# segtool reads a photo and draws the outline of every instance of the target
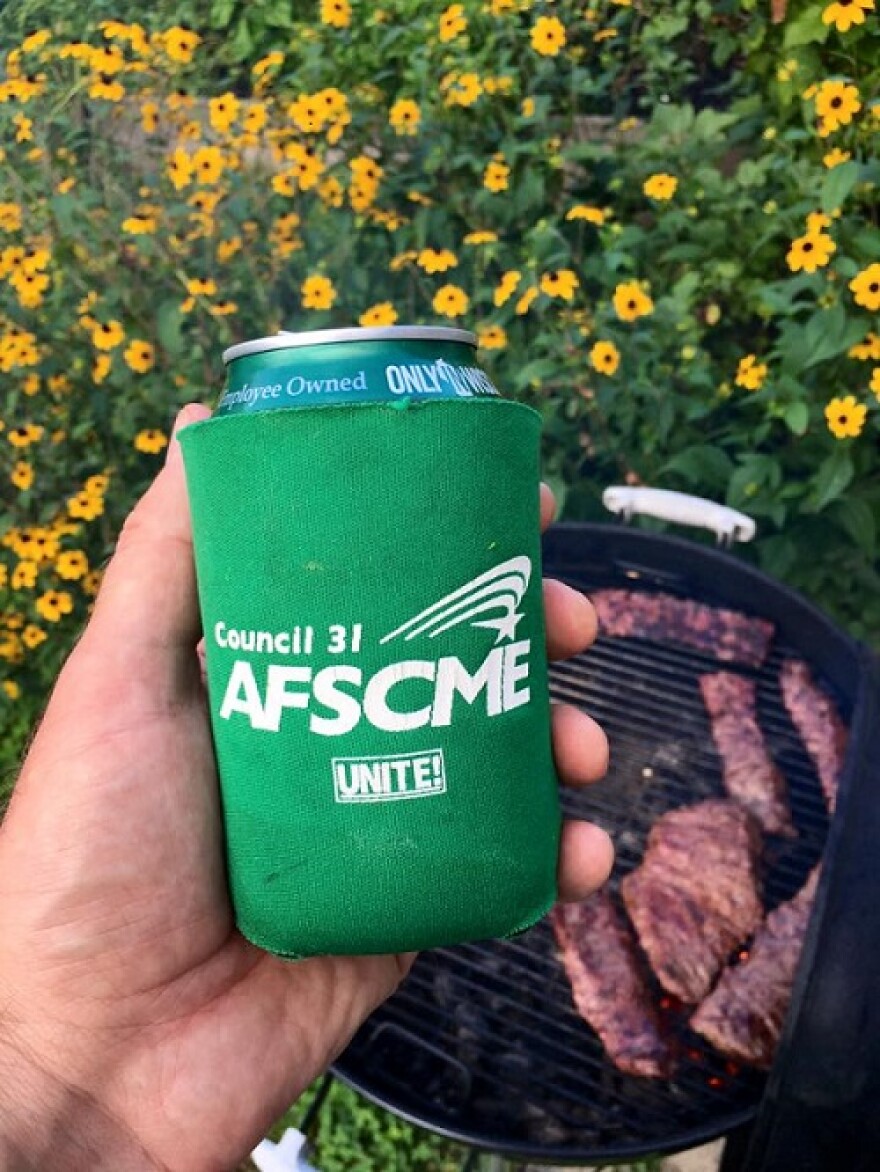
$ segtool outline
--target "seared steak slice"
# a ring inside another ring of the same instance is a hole
[[[613,637],[640,638],[690,647],[723,661],[739,663],[754,667],[761,666],[766,656],[775,629],[771,623],[730,610],[715,607],[661,593],[634,592],[622,589],[603,589],[589,595],[597,611],[600,634]]]
[[[756,875],[756,862],[760,847],[760,834],[750,814],[738,804],[724,799],[712,799],[664,814],[652,827],[642,863],[622,881],[623,899],[641,944],[661,985],[686,1003],[695,1003],[704,998],[732,950],[753,934],[763,915]]]
[[[690,1026],[709,1041],[719,1051],[737,1061],[768,1069],[772,1063],[790,998],[798,959],[813,903],[820,868],[816,866],[805,885],[795,897],[769,914],[754,939],[747,959],[725,970],[715,988],[692,1016]]]
[[[700,675],[699,682],[704,702],[711,718],[712,736],[723,766],[723,782],[728,794],[752,813],[766,832],[791,837],[796,836],[787,797],[787,789],[784,777],[769,755],[757,718],[755,681],[731,672]]]
[[[807,664],[801,659],[786,659],[779,674],[784,704],[815,765],[829,813],[834,812],[839,781],[847,745],[848,731],[830,698],[816,683]]]
[[[646,969],[625,919],[617,910],[609,894],[602,891],[577,904],[557,904],[551,912],[551,920],[578,1013],[595,1030],[614,1064],[625,1073],[653,1077],[668,1077],[672,1066],[671,1050],[661,1035],[659,1020],[652,1002]]]

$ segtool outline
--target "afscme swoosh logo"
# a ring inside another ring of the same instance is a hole
[[[496,645],[505,639],[514,639],[517,626],[523,615],[517,611],[529,584],[531,572],[531,559],[526,556],[517,556],[506,561],[470,581],[424,610],[382,638],[380,644],[402,637],[406,642],[421,635],[433,638],[452,628],[463,624],[497,630]]]

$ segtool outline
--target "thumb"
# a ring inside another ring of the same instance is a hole
[[[185,426],[210,417],[209,409],[195,403],[184,407],[176,418],[164,467],[125,522],[115,552],[105,572],[94,613],[79,647],[103,656],[106,676],[119,674],[120,679],[140,678],[154,687],[170,680],[182,653],[190,661],[201,633],[192,546],[191,524],[182,456],[177,434]]]

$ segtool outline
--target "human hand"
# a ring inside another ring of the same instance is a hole
[[[186,491],[179,445],[173,439],[165,467],[127,522],[104,580],[92,620],[61,673],[0,831],[0,1165],[10,1170],[214,1172],[235,1166],[298,1095],[338,1054],[367,1015],[393,991],[412,963],[411,956],[323,957],[293,963],[265,954],[235,930],[225,879],[217,782],[204,691],[195,650],[200,634]],[[586,784],[605,773],[606,740],[597,725],[577,709],[559,705],[553,709],[553,740],[558,773],[567,784]],[[613,853],[606,834],[587,823],[565,825],[558,866],[561,897],[581,898],[605,881]],[[587,599],[560,583],[547,581],[545,593],[549,656],[560,659],[583,649],[595,636],[595,617]],[[191,405],[178,416],[178,428],[209,415],[206,409]],[[542,526],[552,519],[552,494],[542,491]]]

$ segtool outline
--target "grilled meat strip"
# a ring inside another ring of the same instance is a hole
[[[661,1034],[659,1021],[651,999],[646,970],[624,917],[619,913],[607,892],[600,891],[579,904],[556,904],[550,917],[578,1013],[595,1030],[614,1064],[625,1073],[650,1077],[667,1077],[672,1067],[671,1050]]]
[[[769,755],[757,718],[755,681],[730,672],[700,675],[699,682],[704,702],[711,718],[712,737],[723,765],[723,781],[727,793],[752,813],[767,833],[795,837],[784,777]]]
[[[722,1053],[737,1061],[767,1069],[771,1066],[790,999],[796,969],[814,898],[820,867],[813,869],[804,886],[796,896],[770,913],[755,937],[747,959],[725,970],[715,988],[691,1017],[691,1027]]]
[[[640,638],[688,646],[727,662],[735,662],[758,668],[764,662],[774,631],[772,623],[736,612],[661,593],[634,592],[622,589],[603,589],[590,594],[598,616],[600,634],[613,637]]]
[[[817,685],[807,664],[801,659],[786,659],[780,671],[780,682],[784,704],[816,767],[829,813],[834,813],[838,785],[847,746],[848,732],[833,703],[823,690]]]
[[[762,910],[756,875],[756,862],[760,847],[760,834],[750,814],[739,804],[723,799],[712,799],[664,814],[650,830],[643,862],[622,881],[623,900],[642,946],[662,986],[686,1003],[696,1003],[704,998],[731,951],[749,937],[761,922]]]

